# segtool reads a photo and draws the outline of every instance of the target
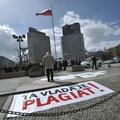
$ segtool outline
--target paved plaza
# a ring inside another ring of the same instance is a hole
[[[39,77],[33,78],[25,77],[15,78],[0,80],[0,93],[2,97],[0,97],[0,107],[3,107],[7,109],[13,96],[12,94],[11,97],[7,96],[4,96],[4,94],[13,93],[18,93],[24,91],[32,91],[39,90],[44,88],[59,86],[75,83],[89,81],[94,81],[106,87],[111,89],[116,92],[116,91],[120,91],[120,64],[112,64],[112,66],[113,67],[109,68],[105,65],[100,68],[100,69],[96,71],[90,70],[92,69],[87,69],[83,72],[67,72],[69,71],[63,72],[55,73],[55,78],[54,82],[49,82],[47,81],[45,76],[43,77]],[[21,117],[21,120],[25,118],[28,119],[32,120],[34,117],[34,120],[65,120],[63,119],[70,120],[120,120],[120,95],[118,94],[106,102],[104,102],[100,104],[87,109],[82,111],[72,112],[69,114],[55,116],[33,117]],[[51,113],[56,113],[64,112],[70,110],[74,110],[82,108],[84,108],[87,106],[89,106],[101,101],[113,94],[115,94],[113,93],[111,94],[110,94],[99,97],[85,101],[69,105],[63,106],[61,107],[48,110],[47,110],[44,112]],[[100,71],[104,71],[104,74],[100,74],[96,76],[85,78],[78,76],[78,74],[81,74],[91,72],[97,72]],[[72,75],[72,77],[68,79],[67,78],[63,80],[62,77],[69,76]],[[1,120],[2,120],[3,114],[2,112],[1,115]],[[5,103],[6,99],[7,101],[7,103]],[[77,77],[73,77],[73,76],[75,76]],[[59,79],[57,78],[61,78],[61,79]]]

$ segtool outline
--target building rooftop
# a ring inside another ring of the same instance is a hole
[[[45,35],[46,35],[46,33],[38,31],[36,28],[30,27],[29,28],[29,32],[33,32],[38,33]]]

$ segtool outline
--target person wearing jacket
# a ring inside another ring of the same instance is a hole
[[[53,73],[55,60],[54,59],[52,55],[48,52],[46,52],[46,54],[43,58],[42,62],[45,69],[46,70],[47,78],[49,82],[52,81],[53,83],[53,77],[54,77]],[[50,78],[51,76],[51,80]]]
[[[99,69],[97,67],[97,60],[96,56],[92,56],[92,69],[96,68],[95,69],[95,70]]]

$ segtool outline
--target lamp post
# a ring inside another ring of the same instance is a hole
[[[28,48],[26,46],[25,48],[21,48],[23,60],[24,64],[26,62],[28,62],[28,50],[27,52]]]
[[[16,39],[19,44],[19,57],[20,67],[22,63],[22,61],[21,48],[21,42],[23,42],[23,38],[25,38],[25,35],[20,36],[19,34],[19,36],[15,35],[12,35],[14,39]]]

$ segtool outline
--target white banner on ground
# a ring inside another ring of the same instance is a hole
[[[29,113],[46,110],[51,108],[55,108],[56,107],[65,105],[78,102],[87,100],[100,96],[108,94],[114,92],[114,91],[99,84],[93,81],[89,81],[87,82],[77,83],[77,84],[65,86],[52,88],[51,89],[43,90],[35,92],[26,93],[26,94],[15,95],[12,102],[10,109],[10,111],[14,111],[18,112]],[[15,117],[15,115],[10,115],[7,117]]]
[[[56,76],[55,75],[54,80],[58,81],[56,80],[65,80],[74,79],[78,77],[84,78],[88,78],[97,77],[98,75],[102,75],[106,73],[106,71],[96,71],[92,72],[85,72],[81,73],[77,74],[79,73],[75,74],[62,75],[64,76],[60,75],[62,76]],[[45,78],[40,79],[43,81],[47,81],[47,80],[46,76]],[[34,83],[38,83],[37,82],[39,83],[39,81],[35,81]]]

